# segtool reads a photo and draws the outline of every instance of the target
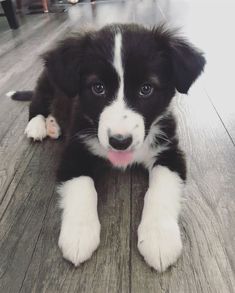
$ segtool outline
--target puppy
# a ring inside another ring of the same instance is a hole
[[[100,243],[100,225],[97,209],[97,194],[94,182],[95,168],[104,164],[123,169],[131,165],[140,164],[149,171],[149,187],[145,196],[141,221],[138,230],[138,250],[149,265],[159,271],[164,271],[179,258],[182,250],[182,244],[178,222],[182,189],[186,178],[186,166],[183,153],[179,148],[175,120],[169,106],[172,99],[177,91],[186,94],[192,84],[203,70],[205,62],[203,54],[186,41],[162,26],[150,29],[135,24],[127,25],[116,24],[107,26],[97,31],[79,34],[64,40],[54,49],[44,55],[45,66],[34,91],[30,108],[29,122],[25,131],[27,137],[40,141],[47,136],[57,139],[61,133],[66,137],[65,148],[58,171],[59,191],[61,198],[62,221],[59,239],[59,245],[64,257],[76,266],[90,258]],[[20,98],[20,92],[16,94]]]

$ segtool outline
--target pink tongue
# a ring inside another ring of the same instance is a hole
[[[118,166],[125,166],[129,164],[132,161],[133,157],[133,153],[130,151],[108,151],[108,158],[113,165]]]

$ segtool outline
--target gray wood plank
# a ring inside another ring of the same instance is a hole
[[[60,220],[57,203],[57,197],[54,195],[46,215],[45,222],[40,235],[29,267],[20,292],[108,292],[129,292],[129,247],[130,235],[129,231],[130,223],[130,173],[124,174],[113,171],[104,173],[98,181],[97,187],[99,196],[99,215],[101,223],[101,244],[90,260],[86,262],[76,269],[69,263],[63,259],[57,245],[59,230],[59,224]]]
[[[55,43],[58,37],[63,37],[68,29],[68,23],[63,19],[60,21],[52,21],[44,24],[41,28],[37,30],[33,30],[32,36],[26,40],[21,42],[19,45],[12,50],[8,51],[0,60],[1,74],[1,84],[5,84],[6,80],[8,80],[11,75],[18,74],[27,71],[30,67],[34,65],[34,61],[38,59],[40,55],[50,46]],[[8,42],[14,42],[12,40]]]
[[[21,173],[19,165],[18,170],[15,176],[21,176],[20,182],[14,187],[14,183],[9,187],[8,192],[13,193],[7,208],[2,216],[0,224],[0,257],[1,261],[0,266],[0,292],[17,292],[20,287],[26,271],[30,262],[41,229],[43,224],[46,211],[48,207],[48,203],[54,191],[54,168],[52,171],[51,166],[55,166],[58,160],[57,155],[57,144],[46,141],[43,145],[35,144],[30,151],[35,151],[33,156],[30,155],[29,163],[26,170]]]
[[[189,96],[178,97],[174,105],[179,121],[179,130],[182,147],[186,152],[189,171],[184,200],[180,221],[184,245],[183,255],[177,263],[164,274],[159,274],[148,268],[139,254],[136,247],[136,232],[140,219],[144,193],[146,189],[146,182],[141,179],[140,174],[133,174],[132,183],[132,220],[134,229],[132,239],[132,292],[234,292],[235,284],[234,264],[235,258],[234,239],[234,230],[235,218],[234,214],[235,204],[234,196],[235,192],[234,182],[235,178],[234,166],[235,160],[235,149],[213,108],[207,99],[205,94],[198,84],[191,92]],[[203,110],[201,107],[203,102]]]
[[[20,171],[24,171],[30,159],[33,154],[33,150],[30,150],[30,144],[25,138],[23,134],[23,130],[27,121],[27,117],[26,119],[27,112],[23,111],[17,118],[17,122],[12,125],[1,141],[0,152],[0,159],[1,163],[0,168],[0,204],[1,208],[0,213],[0,218],[5,209],[3,206],[7,206],[9,200],[6,195],[9,188],[9,185],[14,183],[15,174]],[[19,165],[21,165],[24,164],[25,168],[18,169]],[[8,195],[12,195],[10,192]]]
[[[44,25],[50,21],[50,18],[49,18],[44,15],[35,15],[34,17],[30,16],[24,17],[25,21],[21,26],[19,30],[15,30],[13,31],[9,29],[9,30],[2,32],[1,31],[0,46],[0,57],[1,57],[20,45],[25,41],[32,36],[37,29],[41,29]]]

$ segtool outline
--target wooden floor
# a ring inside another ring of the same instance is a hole
[[[94,5],[86,3],[75,6],[66,13],[55,15],[30,15],[21,20],[22,25],[18,32],[12,32],[6,29],[0,32],[0,292],[44,292],[133,293],[163,292],[182,293],[206,292],[219,293],[235,292],[235,107],[234,92],[235,44],[230,40],[234,37],[235,17],[235,4],[228,0],[223,1],[143,0],[134,1],[101,1]],[[179,131],[182,147],[186,152],[189,172],[180,222],[184,246],[183,254],[177,264],[163,274],[158,274],[147,266],[138,252],[136,232],[140,218],[144,195],[147,187],[147,176],[140,171],[129,171],[125,173],[114,171],[99,177],[98,191],[100,196],[99,207],[99,214],[102,227],[100,247],[90,260],[76,269],[70,264],[62,259],[57,243],[60,221],[55,183],[55,171],[61,149],[61,142],[47,140],[41,144],[28,141],[23,134],[27,121],[27,103],[13,101],[4,95],[10,90],[23,89],[32,89],[42,67],[39,56],[58,39],[75,30],[88,25],[100,26],[105,23],[124,21],[136,22],[153,25],[163,21],[169,21],[171,25],[182,26],[182,30],[195,44],[204,49],[208,62],[205,73],[192,88],[188,96],[177,96],[174,104],[179,122]]]

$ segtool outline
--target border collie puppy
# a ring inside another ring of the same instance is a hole
[[[138,230],[138,250],[149,265],[159,271],[164,271],[179,258],[182,250],[182,244],[178,222],[182,189],[186,178],[186,166],[183,153],[179,148],[176,133],[176,123],[169,106],[172,99],[177,91],[185,94],[202,71],[205,63],[203,54],[186,41],[162,26],[150,29],[135,24],[129,25],[116,24],[107,26],[99,30],[76,35],[64,40],[54,49],[44,55],[45,66],[32,97],[29,121],[25,131],[27,137],[40,141],[46,137],[58,138],[62,132],[67,139],[58,172],[59,192],[61,197],[62,219],[59,241],[59,245],[64,257],[76,266],[90,258],[100,243],[100,225],[97,209],[97,193],[94,182],[95,168],[104,164],[122,169],[137,164],[144,166],[149,172],[149,187],[145,196],[141,221]],[[18,91],[13,98],[19,99],[22,94]]]

